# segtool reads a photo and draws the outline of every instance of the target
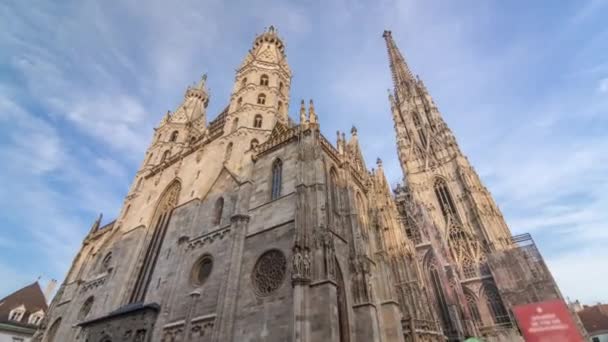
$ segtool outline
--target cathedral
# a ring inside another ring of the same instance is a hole
[[[102,226],[100,217],[91,227],[33,340],[48,342],[150,342],[213,341],[384,342],[461,341],[470,336],[481,336],[488,341],[522,341],[511,308],[515,305],[563,297],[529,235],[512,236],[495,201],[463,153],[422,81],[410,71],[389,30],[384,33],[394,88],[389,97],[391,112],[385,120],[393,119],[403,183],[391,190],[379,158],[371,169],[364,160],[356,127],[347,135],[339,131],[332,142],[320,132],[321,121],[312,101],[296,103],[296,115],[289,117],[291,76],[284,43],[272,26],[256,38],[238,68],[230,100],[223,111],[208,123],[206,109],[210,99],[204,75],[198,84],[188,87],[181,105],[161,118],[117,218]]]

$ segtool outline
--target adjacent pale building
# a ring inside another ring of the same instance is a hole
[[[469,335],[482,335],[491,341],[512,341],[520,338],[501,290],[511,288],[496,283],[493,273],[505,275],[513,266],[525,274],[539,270],[547,273],[546,293],[540,288],[536,300],[560,295],[539,254],[533,261],[517,255],[511,263],[489,257],[495,253],[518,250],[518,239],[513,239],[498,207],[457,144],[422,81],[413,76],[388,31],[384,32],[395,87],[390,99],[397,140],[397,152],[404,174],[404,184],[391,191],[379,159],[370,171],[361,152],[357,129],[353,127],[348,137],[339,131],[333,143],[320,133],[320,119],[329,114],[316,110],[312,101],[296,103],[295,119],[288,116],[292,76],[282,40],[273,27],[257,37],[237,71],[229,104],[209,123],[206,109],[210,98],[205,79],[186,90],[183,104],[164,116],[158,125],[118,217],[103,227],[99,218],[85,238],[36,338],[43,341],[138,341],[366,341],[458,341]],[[527,286],[532,276],[514,280],[518,285]],[[510,296],[519,303],[526,300],[520,295]]]
[[[43,320],[47,312],[47,301],[45,295],[42,291],[38,282],[35,282],[20,289],[0,300],[0,342],[29,342]],[[47,289],[47,294],[50,294],[54,285],[54,280]]]

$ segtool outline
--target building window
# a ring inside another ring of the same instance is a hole
[[[209,277],[212,271],[213,267],[213,258],[209,255],[204,255],[196,262],[192,271],[192,280],[193,284],[197,285],[201,285],[205,283],[205,282]]]
[[[252,139],[250,143],[250,148],[251,150],[255,150],[259,144],[258,140],[256,139]]]
[[[78,320],[82,321],[86,319],[90,312],[94,302],[94,297],[92,296],[86,299],[81,308],[78,314]]]
[[[420,140],[421,141],[423,146],[427,146],[427,141],[426,136],[424,133],[420,118],[416,112],[413,112],[412,115],[414,124],[418,133]]]
[[[9,316],[9,320],[18,322],[22,320],[24,313],[25,315],[25,307],[22,305],[10,311]]]
[[[451,195],[448,189],[446,182],[440,178],[435,179],[434,187],[435,193],[437,197],[441,210],[443,214],[446,219],[450,215],[456,216],[456,209]]]
[[[433,260],[429,267],[431,287],[432,287],[441,320],[445,332],[452,331],[453,328],[445,295],[443,291],[443,288],[440,276],[439,275],[435,261]]]
[[[225,153],[225,157],[224,159],[225,161],[229,161],[232,152],[233,144],[231,141],[227,146]]]
[[[279,89],[278,87],[279,92],[282,92],[283,88],[283,84],[281,81],[279,84]]]
[[[238,126],[239,119],[237,118],[236,117],[233,121],[231,132],[235,132],[237,130]]]
[[[170,137],[170,141],[172,142],[176,142],[178,137],[178,131],[173,131]]]
[[[216,225],[219,225],[221,221],[222,213],[223,211],[224,201],[223,197],[221,197],[216,201],[214,211],[214,222],[212,222]]]
[[[339,202],[338,183],[338,179],[336,170],[332,167],[330,170],[330,190],[331,206],[335,213],[339,213]]]
[[[102,261],[101,266],[104,271],[109,271],[110,267],[111,267],[112,257],[112,252],[108,252],[105,256]]]
[[[237,101],[237,109],[241,107],[242,103],[242,97],[240,97]]]
[[[242,80],[241,84],[241,88],[247,87],[246,86],[247,82],[247,78],[246,77]]]
[[[271,195],[271,199],[274,200],[280,197],[281,193],[282,181],[282,163],[280,159],[278,159],[274,161],[272,168],[272,180]]]
[[[257,99],[257,103],[261,105],[264,105],[266,101],[266,95],[262,93],[263,94],[259,94]]]
[[[285,255],[280,251],[275,249],[266,252],[261,256],[260,256],[255,265],[252,274],[252,280],[255,291],[259,296],[265,296],[269,295],[278,289],[282,284],[286,274],[287,268],[287,261]]]
[[[57,331],[61,323],[62,319],[63,318],[60,318],[56,319],[49,329],[47,333],[47,337],[46,341],[49,342],[54,342]]]
[[[171,154],[170,150],[166,150],[163,154],[161,158],[161,163],[168,159],[170,156],[170,152]]]
[[[465,258],[462,262],[462,271],[465,279],[475,278],[478,277],[478,272],[477,265],[472,261],[468,258]]]
[[[254,122],[253,124],[254,128],[261,128],[262,126],[262,116],[259,114],[257,114],[254,118]]]
[[[476,299],[473,295],[469,293],[465,293],[465,295],[467,303],[471,316],[472,320],[477,324],[481,324],[481,316],[478,308]]]
[[[280,112],[282,109],[283,103],[280,101],[278,101],[278,111]]]
[[[367,212],[364,200],[363,201],[362,195],[358,192],[357,191],[356,198],[356,203],[359,221],[361,232],[361,234],[365,237],[367,237]]]
[[[260,79],[260,85],[264,86],[268,86],[269,84],[269,77],[266,75],[262,75]]]
[[[489,286],[485,288],[486,303],[495,323],[500,324],[509,323],[510,319],[496,288]]]

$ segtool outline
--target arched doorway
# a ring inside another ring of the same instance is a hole
[[[337,260],[335,260],[336,266],[337,299],[338,317],[339,328],[340,342],[350,342],[350,333],[348,319],[348,305],[346,297],[345,285],[343,275],[341,269]]]

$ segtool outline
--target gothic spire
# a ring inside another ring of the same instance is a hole
[[[399,99],[398,95],[402,90],[406,90],[406,93],[409,93],[410,88],[416,84],[416,80],[399,50],[392,37],[391,31],[385,30],[383,36],[386,42],[391,72],[394,84],[395,97]]]

